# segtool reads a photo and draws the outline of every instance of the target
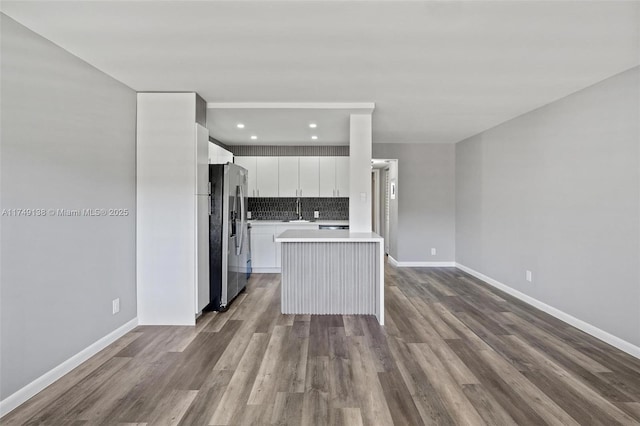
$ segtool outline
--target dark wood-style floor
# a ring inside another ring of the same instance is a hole
[[[362,425],[449,425],[640,424],[640,361],[504,294],[455,269],[398,269],[386,266],[386,326],[381,328],[373,317],[339,316],[290,316],[279,314],[279,275],[254,275],[247,289],[226,313],[210,313],[201,318],[196,327],[139,327],[4,418],[1,424],[96,425],[106,424],[193,425],[221,424]]]

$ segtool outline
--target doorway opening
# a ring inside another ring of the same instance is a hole
[[[397,186],[398,164],[397,159],[372,159],[371,182],[372,195],[371,199],[372,227],[372,231],[380,235],[384,238],[385,253],[395,255],[398,211],[397,194]]]

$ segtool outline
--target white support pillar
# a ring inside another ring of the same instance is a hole
[[[370,114],[354,114],[350,115],[350,171],[349,224],[351,232],[372,232],[371,203],[371,167],[372,145],[372,115]]]

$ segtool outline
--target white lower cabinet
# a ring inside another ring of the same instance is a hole
[[[280,273],[281,257],[281,244],[275,242],[276,236],[289,229],[310,229],[308,230],[318,229],[318,223],[290,224],[284,223],[280,225],[268,224],[257,224],[253,222],[251,232],[251,261],[253,272],[258,273]]]
[[[277,272],[275,271],[267,271],[270,269],[279,268],[279,264],[276,264],[276,247],[275,238],[276,226],[270,226],[260,225],[251,227],[251,263],[253,271],[258,273],[263,272]]]

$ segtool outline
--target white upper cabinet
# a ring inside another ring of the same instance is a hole
[[[248,171],[248,192],[247,196],[252,197],[257,197],[257,184],[256,186],[257,178],[257,157],[235,157],[234,162],[238,165],[244,168]]]
[[[256,157],[256,187],[257,197],[278,197],[278,179],[279,173],[278,157]]]
[[[221,164],[232,163],[234,158],[232,153],[221,147],[209,141],[209,164]]]
[[[287,157],[235,157],[235,163],[248,170],[248,197],[349,197],[349,157],[319,157],[307,156],[301,157],[289,156]]]
[[[319,157],[279,157],[279,197],[319,197]]]
[[[320,190],[319,161],[319,157],[299,157],[299,196],[306,197],[318,197]]]
[[[279,197],[295,197],[299,196],[299,157],[278,157],[279,165],[279,169],[278,173],[279,181]]]
[[[278,197],[278,157],[235,157],[235,163],[241,167],[244,167],[249,172],[247,182],[248,197]]]
[[[349,165],[349,157],[336,157],[336,196],[341,197],[349,197],[350,180]]]
[[[336,173],[336,164],[335,157],[319,157],[319,187],[320,197],[334,197],[336,189],[335,181]]]
[[[248,171],[248,197],[278,197],[278,157],[235,157],[235,163]]]
[[[319,157],[319,179],[320,177],[319,187],[320,197],[349,197],[349,157]]]

